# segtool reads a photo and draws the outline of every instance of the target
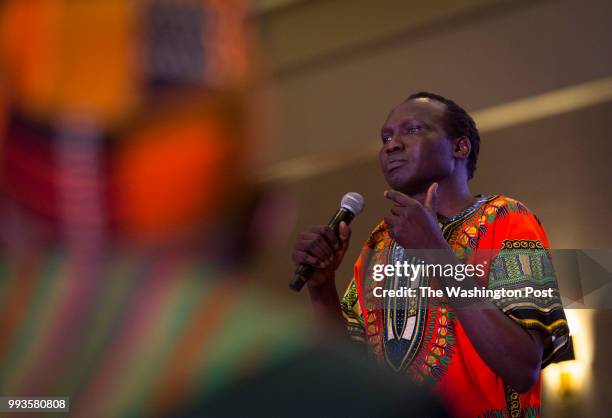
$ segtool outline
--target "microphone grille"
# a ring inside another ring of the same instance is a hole
[[[342,198],[340,207],[345,209],[353,213],[355,216],[361,213],[364,207],[364,200],[363,196],[358,193],[354,192],[350,192],[345,194]]]

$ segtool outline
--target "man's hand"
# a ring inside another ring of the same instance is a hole
[[[409,249],[449,249],[448,245],[441,232],[437,219],[437,193],[438,183],[433,183],[429,188],[423,205],[418,201],[398,191],[392,190],[385,191],[385,197],[395,203],[390,212],[384,219],[388,226],[391,237],[403,247]]]
[[[319,286],[329,281],[333,281],[336,269],[338,268],[348,248],[351,231],[349,227],[345,222],[340,222],[338,238],[329,226],[315,226],[299,234],[298,238],[295,244],[293,254],[293,260],[296,266],[303,263],[312,266],[316,268],[315,272],[308,282],[309,286]]]

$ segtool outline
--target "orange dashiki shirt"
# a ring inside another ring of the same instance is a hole
[[[421,276],[416,280],[387,276],[381,281],[373,281],[374,266],[393,264],[411,259],[409,253],[390,237],[385,223],[381,222],[374,230],[364,246],[354,268],[354,276],[341,302],[349,333],[353,339],[367,343],[368,351],[379,362],[398,372],[407,374],[420,383],[431,386],[454,417],[540,417],[541,374],[534,386],[525,394],[520,394],[498,377],[480,357],[446,298],[434,298],[416,291],[416,297],[379,297],[375,297],[373,290],[376,286],[399,289],[402,284],[413,287],[428,286],[428,278]],[[484,289],[524,289],[530,286],[536,290],[555,289],[550,297],[537,297],[516,292],[520,296],[492,299],[493,303],[521,327],[542,331],[547,336],[541,368],[554,361],[567,345],[569,330],[558,292],[558,288],[548,248],[549,244],[542,226],[536,216],[518,201],[504,196],[478,197],[475,204],[453,217],[439,222],[443,234],[457,257],[467,263],[483,262],[483,254],[487,255],[485,274],[477,280]]]

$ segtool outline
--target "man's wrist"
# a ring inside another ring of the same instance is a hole
[[[335,289],[335,273],[319,273],[323,276],[323,281],[317,280],[309,280],[306,284],[308,289],[312,294],[312,292],[316,293],[327,292],[331,288]]]

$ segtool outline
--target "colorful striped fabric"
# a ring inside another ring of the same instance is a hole
[[[95,258],[77,259],[65,252],[55,251],[47,254],[32,255],[18,262],[4,260],[0,266],[0,393],[9,396],[70,396],[71,417],[116,417],[165,415],[180,407],[206,399],[236,380],[262,368],[285,360],[305,344],[306,332],[298,315],[285,310],[281,316],[258,291],[244,279],[222,275],[205,263],[178,253],[119,254],[101,254]]]
[[[253,106],[251,88],[255,76],[246,0],[139,0],[42,0],[34,2],[15,0],[0,3],[0,396],[70,396],[71,416],[91,418],[166,415],[213,395],[238,378],[292,355],[305,337],[304,322],[291,311],[271,309],[273,304],[248,282],[227,272],[219,263],[238,258],[245,232],[220,227],[251,215],[240,200],[251,190],[246,174],[248,162],[258,153],[251,127]],[[208,251],[169,249],[171,242],[206,240]]]

